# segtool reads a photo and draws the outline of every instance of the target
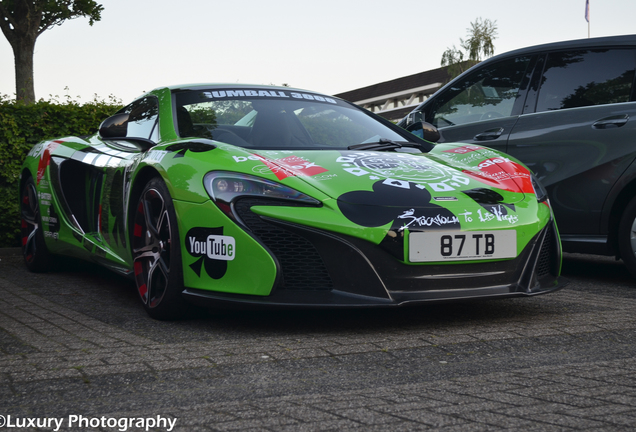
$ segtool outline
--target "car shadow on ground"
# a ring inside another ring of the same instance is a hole
[[[146,315],[138,299],[134,282],[91,263],[70,259],[61,260],[52,272],[45,274],[34,274],[27,271],[19,256],[2,256],[2,262],[6,277],[18,285],[49,300],[120,328],[145,335],[159,342],[172,340],[176,337],[182,340],[206,340],[219,336],[231,338],[243,335],[268,335],[307,336],[314,332],[338,334],[378,332],[399,332],[418,329],[429,331],[442,331],[455,326],[478,325],[512,320],[517,321],[536,317],[557,316],[567,310],[571,312],[584,306],[561,300],[558,296],[549,294],[530,298],[479,300],[423,304],[399,308],[343,309],[317,309],[277,310],[205,309],[193,308],[185,319],[173,322],[155,321]],[[611,258],[588,255],[566,254],[563,263],[563,274],[570,282],[566,289],[636,298],[636,283],[622,263]]]
[[[586,279],[590,281],[626,283],[631,283],[636,284],[636,281],[629,272],[622,260],[609,256],[589,255],[583,254],[568,253],[564,254],[561,274],[567,278]]]

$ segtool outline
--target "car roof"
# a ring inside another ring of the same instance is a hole
[[[314,93],[321,94],[320,92],[284,86],[248,84],[228,83],[196,83],[192,84],[187,84],[167,86],[160,88],[166,88],[171,91],[186,90],[201,90],[213,88],[249,89],[265,89],[269,90],[274,89],[292,91],[300,91],[308,93]]]
[[[636,47],[636,34],[631,35],[627,35],[604,37],[581,39],[557,42],[531,46],[510,51],[494,56],[476,64],[456,77],[452,79],[446,84],[437,90],[436,94],[449,87],[474,70],[488,64],[512,57],[522,55],[530,55],[550,51],[582,48],[581,49],[608,47]],[[418,111],[433,99],[428,98],[411,111]],[[397,124],[400,124],[406,117],[405,117]]]
[[[636,46],[636,34],[631,35],[627,35],[606,37],[590,38],[565,41],[536,45],[502,53],[492,57],[479,64],[495,61],[499,59],[512,56],[532,54],[547,51],[582,48],[592,48],[614,46],[614,47],[627,46]]]

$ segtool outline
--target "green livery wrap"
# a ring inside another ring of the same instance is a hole
[[[93,261],[136,280],[140,298],[149,314],[160,320],[184,315],[191,303],[289,307],[394,306],[410,303],[477,297],[499,297],[542,294],[562,287],[560,241],[547,194],[529,170],[514,158],[486,147],[466,144],[431,144],[345,101],[325,95],[282,87],[211,84],[157,89],[141,97],[102,123],[97,134],[88,138],[66,137],[35,144],[24,163],[21,182],[23,249],[27,266],[35,272],[52,268],[54,256],[70,256]]]

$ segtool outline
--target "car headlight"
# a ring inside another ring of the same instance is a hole
[[[543,202],[548,200],[548,194],[544,187],[541,184],[537,178],[533,175],[531,175],[531,180],[534,191],[538,202]]]
[[[221,171],[208,172],[204,177],[204,186],[207,192],[215,203],[229,216],[233,217],[231,208],[232,202],[239,198],[252,196],[255,197],[292,201],[296,203],[301,203],[314,206],[320,205],[320,201],[293,189],[272,181],[249,175],[237,173]]]

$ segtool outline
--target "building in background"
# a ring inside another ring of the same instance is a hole
[[[341,93],[336,96],[361,106],[391,121],[397,121],[401,119],[413,109],[429,97],[451,79],[447,66],[408,76]]]

